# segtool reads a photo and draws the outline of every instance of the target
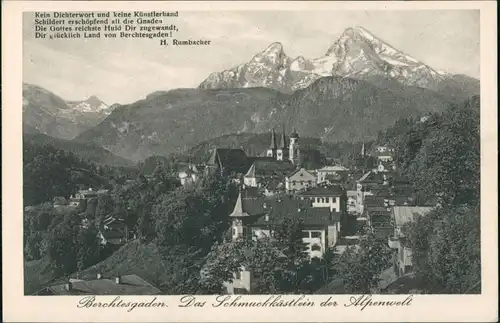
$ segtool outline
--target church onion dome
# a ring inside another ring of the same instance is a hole
[[[295,131],[297,130],[295,130],[291,133],[290,138],[295,138],[295,139],[299,138],[299,136],[297,132]]]

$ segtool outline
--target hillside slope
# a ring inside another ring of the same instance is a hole
[[[61,149],[73,153],[82,159],[93,163],[117,166],[130,166],[134,164],[133,162],[124,158],[117,156],[103,148],[95,144],[86,142],[80,142],[73,140],[66,140],[52,137],[39,133],[33,133],[31,134],[25,133],[23,137],[23,142],[28,142],[34,145],[49,145],[53,146],[57,149]]]
[[[449,104],[446,98],[432,91],[412,86],[405,86],[397,82],[377,87],[370,82],[340,77],[326,77],[318,80],[310,86],[291,95],[263,88],[225,89],[213,90],[191,89],[172,90],[166,93],[157,93],[142,100],[115,110],[102,123],[78,136],[78,140],[96,143],[118,155],[136,161],[141,160],[151,155],[165,155],[184,151],[203,141],[233,133],[266,133],[278,126],[277,131],[283,123],[290,133],[295,127],[302,137],[320,138],[325,142],[369,140],[375,138],[377,132],[394,123],[398,118],[423,114],[427,112],[443,111]]]

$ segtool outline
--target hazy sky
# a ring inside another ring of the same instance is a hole
[[[23,74],[24,81],[42,86],[67,100],[82,100],[92,95],[96,95],[107,103],[129,103],[140,99],[154,91],[197,86],[212,72],[230,68],[249,60],[273,42],[281,42],[287,55],[293,57],[301,55],[307,58],[316,58],[323,55],[346,28],[360,25],[396,48],[437,69],[479,78],[479,11],[388,11],[268,12],[180,12],[176,24],[180,30],[175,39],[207,39],[212,41],[212,46],[190,46],[168,47],[160,46],[158,40],[141,39],[66,39],[62,40],[34,39],[31,13],[24,16],[24,33]]]

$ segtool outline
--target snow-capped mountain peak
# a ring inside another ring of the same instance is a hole
[[[278,42],[273,43],[261,52],[257,54],[248,62],[226,71],[213,73],[199,86],[203,88],[254,87],[260,86],[272,88],[285,92],[292,92],[298,89],[306,87],[319,78],[329,76],[339,76],[365,79],[374,76],[380,76],[394,79],[403,84],[431,88],[451,75],[434,69],[414,58],[396,49],[361,26],[355,26],[345,29],[335,42],[329,47],[324,56],[314,59],[307,59],[301,56],[294,59],[288,57],[285,53],[282,44]]]
[[[72,109],[84,113],[96,113],[108,115],[111,113],[110,107],[102,101],[96,96],[92,95],[87,99],[83,101],[71,101],[67,102],[68,106]]]

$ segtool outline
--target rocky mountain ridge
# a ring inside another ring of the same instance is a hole
[[[71,139],[75,137],[80,133],[91,128],[99,123],[107,117],[113,111],[115,107],[109,106],[94,95],[85,100],[81,101],[67,101],[53,93],[39,86],[31,84],[23,83],[23,121],[24,129],[31,133],[42,133],[54,137],[64,139]]]
[[[212,73],[198,86],[203,89],[232,88],[263,87],[271,88],[286,93],[291,93],[299,89],[306,88],[321,77],[338,76],[367,80],[375,76],[393,79],[405,85],[422,87],[438,91],[443,87],[442,83],[447,82],[446,87],[461,85],[455,82],[454,75],[443,71],[437,70],[398,50],[360,26],[347,28],[335,42],[331,45],[323,56],[315,59],[307,59],[301,56],[294,59],[286,55],[281,43],[273,43],[263,51],[255,55],[250,61],[224,71]],[[479,87],[478,81],[472,78],[466,79],[462,78],[459,83],[464,82],[474,83],[474,86]]]

